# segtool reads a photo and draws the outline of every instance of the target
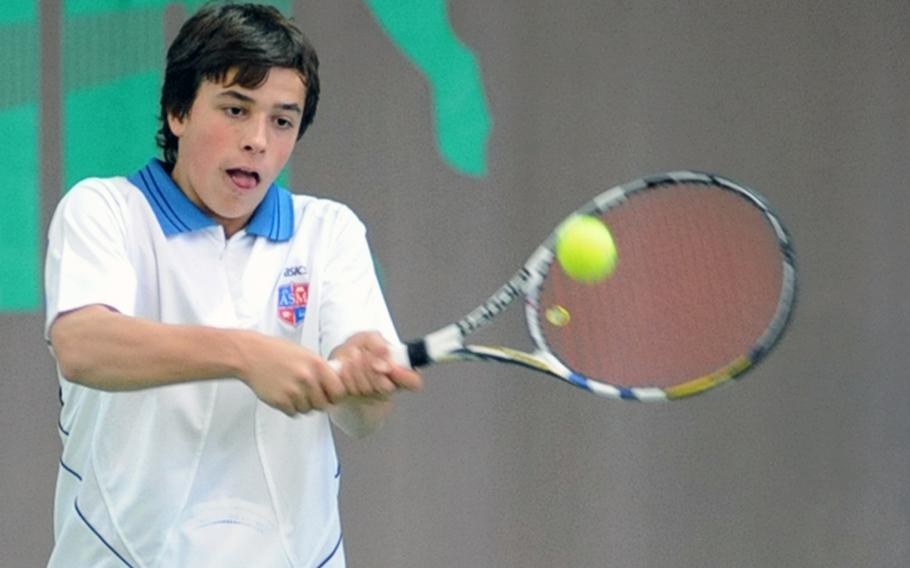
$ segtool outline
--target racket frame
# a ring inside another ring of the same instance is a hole
[[[763,213],[777,240],[783,264],[781,290],[777,308],[766,329],[749,351],[718,370],[667,388],[649,387],[624,388],[597,381],[571,370],[550,350],[541,327],[539,297],[543,282],[555,258],[554,251],[558,230],[554,229],[515,274],[488,299],[461,319],[423,337],[393,348],[393,356],[400,363],[417,369],[435,363],[458,361],[494,361],[517,365],[543,372],[582,389],[603,397],[644,402],[660,402],[689,397],[701,393],[739,377],[757,365],[777,344],[791,320],[797,294],[797,272],[792,241],[782,222],[764,197],[752,190],[721,176],[703,172],[683,170],[655,175],[612,188],[601,193],[570,215],[600,215],[621,205],[634,194],[670,184],[704,184],[727,190],[746,200]],[[467,336],[489,324],[520,296],[525,297],[525,314],[528,332],[536,349],[531,353],[500,346],[472,345],[463,343]]]

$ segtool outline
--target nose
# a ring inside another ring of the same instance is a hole
[[[252,153],[262,153],[266,149],[267,143],[267,122],[265,118],[261,119],[251,120],[247,122],[247,127],[244,131],[244,136],[242,140],[242,146],[244,151]]]

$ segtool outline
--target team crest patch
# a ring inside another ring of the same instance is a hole
[[[304,320],[306,314],[308,302],[308,283],[289,283],[278,288],[278,314],[281,320],[295,327],[299,326]]]

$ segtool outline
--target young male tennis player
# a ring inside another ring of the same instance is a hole
[[[378,427],[391,408],[390,396],[396,389],[420,389],[421,376],[391,361],[386,343],[398,339],[377,282],[362,223],[342,204],[287,192],[273,183],[315,114],[319,91],[317,55],[299,29],[272,7],[248,5],[208,5],[186,22],[169,50],[161,100],[160,161],[155,159],[128,177],[84,179],[63,198],[51,223],[46,267],[47,335],[58,363],[62,408],[59,423],[63,447],[55,501],[55,545],[49,564],[54,567],[340,567],[345,565],[337,500],[340,472],[329,421],[351,435],[363,435]],[[343,363],[337,374],[327,362],[330,357]]]

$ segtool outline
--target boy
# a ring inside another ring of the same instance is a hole
[[[330,201],[293,195],[273,184],[314,115],[319,94],[318,59],[301,31],[272,7],[249,5],[208,6],[188,20],[169,49],[161,102],[162,127],[158,139],[164,155],[127,178],[84,179],[63,198],[51,224],[46,271],[47,335],[59,367],[62,405],[60,423],[63,451],[55,501],[55,546],[49,566],[264,566],[345,566],[337,500],[339,471],[329,421],[347,433],[362,436],[378,427],[391,408],[390,396],[396,389],[421,389],[421,376],[392,362],[387,345],[397,338],[376,279],[362,224],[346,207]],[[331,357],[343,364],[337,374],[327,362]]]

